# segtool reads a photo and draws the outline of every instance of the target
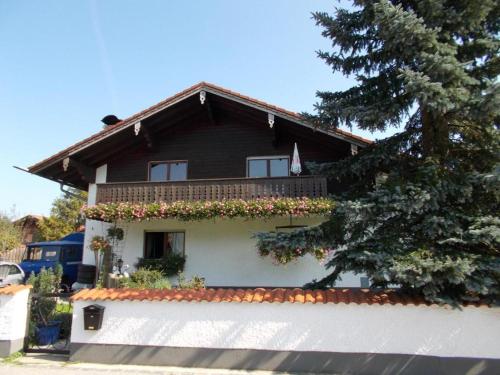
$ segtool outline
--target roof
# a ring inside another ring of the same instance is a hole
[[[13,223],[21,223],[28,220],[38,221],[44,219],[44,216],[41,215],[29,214],[13,221]]]
[[[25,246],[31,247],[56,246],[80,246],[84,243],[83,242],[73,241],[44,241],[40,242],[35,242],[29,243]]]
[[[84,238],[84,233],[80,232],[74,232],[67,235],[60,239],[62,241],[67,241],[82,242],[83,244]]]
[[[11,285],[4,287],[0,287],[0,295],[14,295],[24,290],[30,289],[33,287],[30,285]]]
[[[299,288],[259,288],[251,289],[211,288],[194,290],[180,289],[161,290],[135,289],[127,289],[83,289],[72,297],[72,301],[101,301],[105,300],[118,301],[130,301],[203,302],[254,303],[295,303],[302,304],[306,303],[319,304],[358,304],[381,305],[387,304],[394,305],[398,304],[405,305],[431,305],[422,298],[406,296],[395,290],[375,292],[368,289],[342,288],[322,290],[307,290]]]
[[[79,232],[75,232],[67,235],[59,240],[51,241],[34,242],[32,243],[27,244],[27,246],[65,246],[78,245],[82,245],[84,241],[84,233]]]
[[[35,164],[28,168],[30,172],[35,173],[46,166],[51,165],[81,150],[90,145],[129,127],[142,120],[186,98],[203,91],[229,98],[230,99],[274,114],[307,127],[314,128],[311,124],[307,123],[300,114],[290,111],[224,88],[207,82],[200,82],[152,106],[121,121],[114,125],[108,126],[99,132],[61,151],[50,157]],[[372,143],[372,141],[355,135],[349,132],[338,129],[331,131],[327,131],[320,129],[316,129],[334,137],[337,137],[361,145],[367,145]]]

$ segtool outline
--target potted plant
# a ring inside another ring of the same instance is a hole
[[[168,253],[159,259],[149,259],[139,258],[135,268],[146,268],[160,271],[163,275],[167,277],[174,276],[178,274],[184,270],[184,266],[187,258],[183,255],[175,253]]]
[[[32,339],[39,345],[49,345],[54,343],[59,339],[61,322],[62,321],[54,319],[54,315],[57,303],[57,299],[55,296],[61,283],[62,271],[61,265],[57,265],[54,270],[42,268],[38,275],[31,274],[27,283],[33,286],[33,295],[31,303],[30,323],[32,334]]]
[[[109,277],[112,270],[113,259],[115,255],[114,252],[120,242],[124,237],[124,232],[122,228],[117,227],[115,223],[112,227],[108,228],[106,237],[100,236],[94,236],[91,241],[90,248],[95,253],[96,274],[95,281],[95,285],[109,287]]]

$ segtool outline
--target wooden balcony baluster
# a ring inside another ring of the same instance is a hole
[[[133,182],[97,184],[96,203],[116,203],[120,202],[149,203],[157,201],[171,202],[182,200],[190,201],[207,200],[215,201],[225,199],[248,199],[279,197],[307,197],[314,198],[327,196],[327,185],[326,178],[322,176],[300,176],[298,177],[243,178],[215,179],[157,182]]]

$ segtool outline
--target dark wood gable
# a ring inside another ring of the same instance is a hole
[[[108,164],[107,182],[121,182],[144,181],[148,180],[148,163],[152,161],[188,160],[188,179],[198,179],[246,177],[246,157],[288,155],[291,160],[294,142],[298,142],[299,152],[303,163],[309,161],[332,161],[348,156],[351,144],[276,117],[273,129],[269,126],[266,113],[262,112],[214,95],[206,94],[210,104],[210,110],[198,102],[179,117],[177,121],[160,116],[142,124],[153,141],[153,146],[139,136],[135,144],[111,156],[104,162]]]
[[[188,160],[188,180],[207,179],[246,178],[247,161],[248,157],[292,155],[294,142],[297,142],[303,166],[303,175],[309,174],[305,165],[308,161],[324,162],[338,160],[350,155],[352,146],[365,147],[370,141],[340,130],[328,133],[310,128],[297,114],[208,83],[202,82],[95,134],[30,167],[28,171],[49,179],[86,190],[89,183],[95,182],[95,168],[107,163],[107,182],[139,182],[148,180],[148,163],[155,161]],[[270,127],[268,116],[273,116],[273,126]]]

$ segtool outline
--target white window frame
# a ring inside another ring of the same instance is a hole
[[[187,181],[188,179],[189,167],[189,161],[187,160],[161,160],[159,161],[149,161],[148,164],[148,181],[152,182],[151,181],[151,169],[153,165],[158,164],[167,164],[167,177],[170,177],[170,164],[181,163],[186,163],[186,180],[180,180],[183,181]],[[160,182],[168,182],[173,181],[169,179]]]
[[[287,159],[288,163],[287,172],[287,176],[290,176],[290,156],[288,155],[274,155],[270,156],[251,156],[246,158],[246,177],[249,178],[268,178],[273,177],[273,176],[257,177],[250,177],[249,174],[249,161],[254,160],[262,160],[283,159]],[[268,163],[267,170],[268,174],[270,174],[270,163]],[[285,176],[275,176],[276,177],[287,177]]]

